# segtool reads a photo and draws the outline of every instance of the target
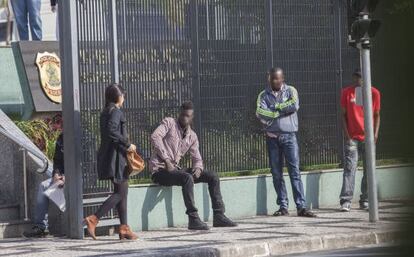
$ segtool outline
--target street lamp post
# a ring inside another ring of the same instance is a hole
[[[61,61],[62,87],[62,106],[64,134],[64,152],[65,150],[64,162],[66,178],[65,187],[66,208],[67,210],[65,215],[66,221],[66,235],[70,238],[79,239],[83,239],[83,204],[82,193],[83,189],[81,164],[81,137],[79,83],[79,59],[77,22],[76,5],[78,1],[71,0],[69,1],[60,1],[58,6],[59,20],[59,44]]]
[[[378,206],[377,187],[375,169],[375,162],[376,154],[373,123],[372,93],[370,55],[370,39],[374,36],[380,25],[380,21],[369,18],[369,13],[373,12],[379,0],[348,0],[348,22],[349,44],[351,46],[357,47],[360,52],[361,66],[362,70],[363,86],[362,90],[363,94],[364,123],[365,135],[365,164],[368,181],[369,217],[369,222],[374,222],[378,221]]]
[[[360,51],[362,71],[363,81],[363,86],[362,90],[363,94],[364,121],[365,135],[365,165],[368,179],[369,213],[369,221],[374,222],[378,221],[378,208],[377,187],[375,169],[376,171],[376,166],[375,162],[376,156],[376,151],[374,139],[373,119],[371,81],[370,51],[369,44],[369,40],[367,40],[360,44]]]

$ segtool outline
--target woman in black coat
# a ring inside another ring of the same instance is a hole
[[[106,88],[105,93],[105,107],[101,113],[100,118],[100,122],[101,144],[98,153],[98,174],[100,180],[111,180],[114,185],[114,192],[102,205],[95,214],[85,218],[85,222],[89,233],[93,239],[96,239],[95,230],[100,218],[110,211],[112,208],[117,207],[119,217],[121,225],[119,229],[119,235],[120,239],[137,239],[137,236],[132,232],[127,224],[127,209],[128,177],[126,153],[130,151],[136,151],[136,145],[129,143],[126,128],[126,120],[121,108],[123,104],[125,95],[122,87],[116,83]]]

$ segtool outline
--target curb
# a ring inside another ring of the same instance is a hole
[[[401,241],[403,236],[401,231],[391,230],[393,231],[363,232],[346,235],[331,234],[318,236],[307,236],[292,238],[284,238],[276,240],[271,240],[264,242],[259,242],[240,244],[231,244],[223,246],[213,247],[208,247],[192,248],[176,250],[172,249],[167,252],[163,251],[147,253],[142,253],[141,257],[187,257],[262,257],[283,255],[325,250],[342,249],[367,245],[371,245],[385,243],[391,243]]]

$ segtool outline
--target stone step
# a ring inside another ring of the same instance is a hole
[[[13,220],[18,220],[20,217],[20,206],[17,204],[9,204],[7,205],[0,205],[0,222],[5,222]]]
[[[4,222],[0,222],[0,239],[21,237],[23,232],[31,228],[31,224],[30,221],[16,220],[12,221]]]

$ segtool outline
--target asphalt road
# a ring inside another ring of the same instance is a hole
[[[372,257],[376,256],[383,257],[395,257],[402,256],[401,247],[393,245],[394,246],[380,246],[376,245],[374,246],[370,246],[366,247],[356,248],[341,250],[326,251],[306,253],[302,254],[292,255],[286,255],[286,257],[305,257],[303,256],[310,257]]]

